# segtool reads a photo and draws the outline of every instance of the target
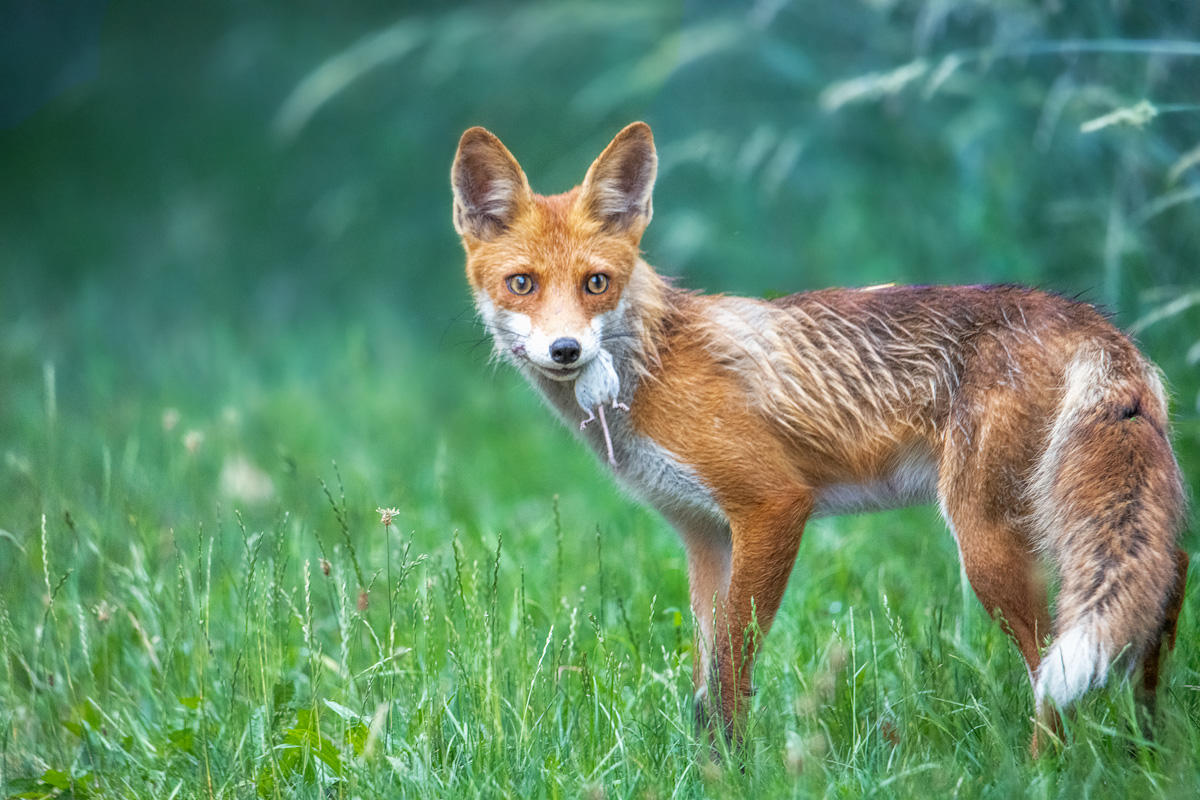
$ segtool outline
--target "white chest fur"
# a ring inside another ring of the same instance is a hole
[[[527,376],[567,426],[589,445],[614,474],[623,488],[668,516],[684,514],[724,521],[724,516],[710,490],[692,469],[652,439],[637,432],[630,419],[630,412],[619,409],[610,409],[607,419],[616,465],[608,465],[604,435],[599,425],[589,425],[586,430],[579,431],[579,423],[584,417],[576,396],[574,384],[551,381],[531,370],[525,370]],[[636,400],[636,376],[628,369],[621,369],[619,355],[615,361],[620,379],[620,387],[615,399],[632,408]]]

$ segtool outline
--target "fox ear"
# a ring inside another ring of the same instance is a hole
[[[639,237],[651,220],[652,214],[651,196],[657,168],[657,158],[650,127],[643,122],[634,122],[621,131],[590,167],[582,185],[581,201],[593,216],[602,222],[612,232],[629,232]]]
[[[454,196],[454,225],[460,236],[489,241],[499,236],[510,226],[521,206],[530,198],[531,192],[527,179],[517,162],[496,136],[481,127],[473,127],[465,132],[461,138],[452,169],[451,179]]]

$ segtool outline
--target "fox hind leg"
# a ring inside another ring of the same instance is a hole
[[[999,622],[1018,648],[1031,675],[1035,674],[1040,662],[1039,645],[1052,631],[1046,590],[1036,558],[1025,536],[1009,525],[986,522],[961,511],[951,518],[959,540],[962,562],[972,589],[989,614]]]
[[[1152,723],[1156,715],[1157,707],[1157,688],[1159,683],[1161,665],[1167,654],[1175,645],[1179,615],[1182,610],[1185,594],[1189,556],[1183,549],[1177,549],[1175,557],[1176,569],[1176,577],[1174,586],[1168,598],[1164,619],[1157,642],[1148,647],[1142,662],[1142,680],[1138,693],[1138,697],[1145,711],[1145,717],[1142,721],[1143,734],[1148,739],[1152,738]]]
[[[955,533],[964,570],[975,594],[988,613],[1000,623],[1022,655],[1033,687],[1041,660],[1041,645],[1053,630],[1041,560],[1037,552],[1023,477],[1037,456],[1038,441],[1036,420],[1043,409],[1015,404],[1007,391],[994,389],[969,398],[956,411],[962,418],[955,430],[968,432],[966,436],[948,437],[939,478],[938,494],[944,516]],[[1039,721],[1057,735],[1060,721],[1052,709]],[[1038,733],[1035,728],[1032,750],[1038,750]],[[988,427],[978,423],[985,417],[992,422]],[[1024,413],[1012,414],[1012,408],[1022,408]],[[1001,430],[999,420],[1008,421]]]
[[[1025,662],[1032,688],[1041,661],[1040,644],[1050,635],[1052,628],[1046,589],[1037,557],[1030,545],[1028,535],[1018,526],[998,520],[989,520],[975,508],[955,506],[949,510],[950,521],[956,532],[963,566],[974,593],[987,611],[1001,626],[1016,645]],[[1039,748],[1039,728],[1044,726],[1055,736],[1060,735],[1061,723],[1055,711],[1049,707],[1043,711],[1034,730],[1031,748],[1035,755]]]

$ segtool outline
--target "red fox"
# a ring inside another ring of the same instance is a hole
[[[712,733],[739,740],[759,634],[769,631],[789,578],[807,519],[936,501],[955,538],[966,574],[980,602],[1002,623],[1026,661],[1039,720],[1053,729],[1063,709],[1117,666],[1127,674],[1142,665],[1141,693],[1152,710],[1162,647],[1172,648],[1189,558],[1176,544],[1186,510],[1182,479],[1169,442],[1167,406],[1158,370],[1092,306],[1018,286],[888,287],[810,291],[770,301],[687,292],[670,286],[642,259],[638,245],[651,217],[657,158],[650,127],[638,121],[622,130],[589,168],[580,187],[554,197],[535,194],[518,163],[495,135],[478,126],[463,133],[452,169],[453,221],[466,250],[466,275],[497,355],[524,373],[559,416],[608,462],[618,482],[660,512],[680,534],[687,551],[691,601],[697,624],[694,672],[696,719]],[[1052,622],[1039,561],[1051,563],[1060,583]]]

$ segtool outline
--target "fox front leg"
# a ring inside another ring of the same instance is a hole
[[[752,669],[762,639],[771,628],[795,561],[804,526],[813,508],[812,494],[804,487],[779,487],[728,511],[731,532],[728,568],[727,588],[713,615],[713,643],[702,685],[697,679],[698,688],[707,690],[702,694],[698,691],[698,720],[707,722],[713,733],[722,731],[731,745],[740,743],[751,692]],[[711,582],[700,582],[700,593],[693,590],[693,605],[711,603]],[[689,563],[690,580],[707,572],[703,564]],[[698,620],[709,609],[703,604],[696,612]]]

